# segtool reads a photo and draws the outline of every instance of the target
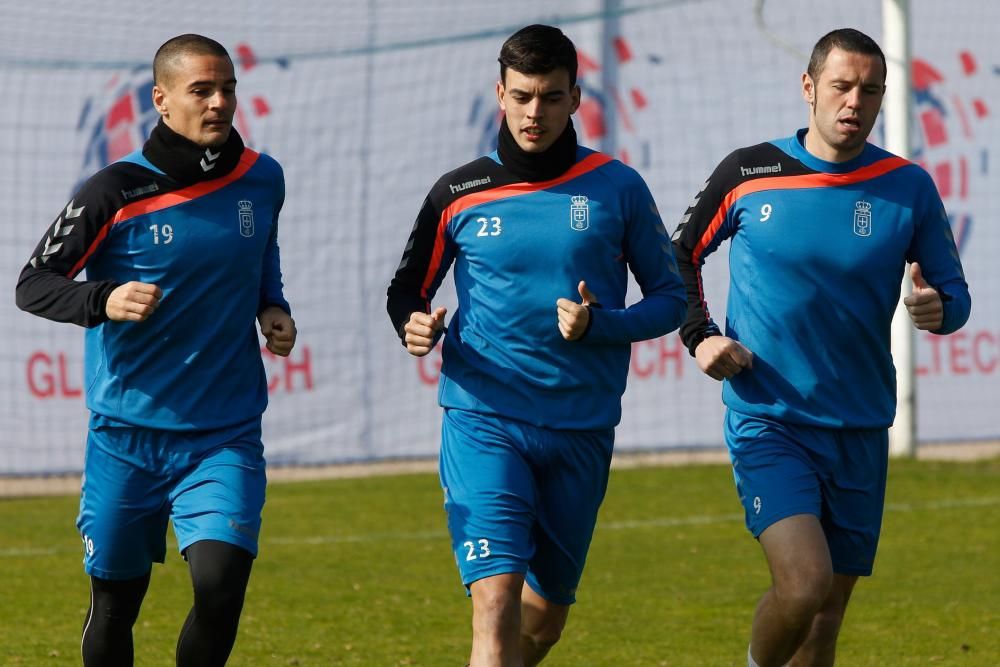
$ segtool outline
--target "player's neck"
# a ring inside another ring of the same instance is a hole
[[[505,119],[501,119],[498,140],[498,154],[503,165],[517,177],[528,182],[536,182],[550,180],[563,174],[576,163],[577,139],[572,121],[568,122],[563,132],[549,148],[539,153],[529,153],[520,147],[510,130]]]
[[[152,164],[172,178],[184,184],[193,183],[222,177],[232,171],[238,163],[244,149],[243,141],[235,129],[231,129],[227,141],[221,146],[207,149],[195,143],[171,129],[161,119],[151,133],[149,140],[144,144],[143,154]]]
[[[843,163],[858,157],[863,151],[865,147],[865,143],[849,150],[842,150],[829,144],[823,140],[818,131],[813,128],[809,128],[803,139],[803,146],[808,153],[817,158],[826,162],[835,163]]]

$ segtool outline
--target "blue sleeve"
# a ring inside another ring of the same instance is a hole
[[[277,240],[278,224],[278,218],[283,204],[285,191],[284,186],[284,180],[279,167],[278,188],[270,233],[262,260],[262,267],[258,313],[271,306],[278,306],[290,315],[291,311],[290,306],[283,295],[283,287],[280,263],[280,254]]]
[[[921,212],[916,222],[914,235],[907,253],[907,261],[919,263],[922,274],[927,284],[937,290],[941,297],[944,309],[943,327],[933,333],[944,335],[955,332],[965,324],[969,317],[971,309],[971,298],[958,251],[944,206],[930,177],[924,172],[926,183],[923,187],[925,195]]]
[[[633,184],[624,191],[625,233],[623,255],[644,297],[636,303],[622,309],[596,308],[591,310],[590,328],[582,340],[591,343],[625,343],[657,338],[677,329],[684,319],[686,311],[686,298],[683,284],[674,256],[670,239],[646,184],[635,174]]]

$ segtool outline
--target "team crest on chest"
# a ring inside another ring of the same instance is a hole
[[[254,234],[254,220],[252,208],[252,202],[248,200],[240,200],[238,203],[238,211],[240,234],[245,237],[252,237]]]
[[[588,229],[589,225],[589,209],[588,198],[583,195],[571,196],[570,219],[570,223],[572,230],[581,231]]]
[[[870,202],[861,200],[855,203],[854,218],[854,233],[859,236],[865,237],[870,236],[871,232],[872,219],[871,210],[872,206]]]

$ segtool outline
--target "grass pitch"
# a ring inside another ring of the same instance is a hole
[[[231,666],[457,666],[466,663],[470,633],[470,611],[449,550],[440,490],[434,475],[417,475],[277,484],[269,488],[261,544]],[[580,591],[564,637],[545,663],[551,667],[658,666],[743,666],[753,605],[768,584],[766,566],[756,542],[745,532],[729,469],[719,465],[614,470]],[[1000,666],[1000,460],[969,463],[892,461],[882,542],[873,578],[859,582],[841,636],[838,665],[929,665]],[[0,500],[0,566],[6,581],[0,592],[0,665],[78,665],[80,632],[89,598],[75,527],[76,497]],[[175,637],[191,603],[187,570],[171,540],[166,564],[155,566],[152,583],[135,630],[137,666],[172,666]]]

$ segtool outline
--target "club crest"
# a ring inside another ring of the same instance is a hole
[[[573,230],[578,231],[583,231],[589,228],[589,206],[587,197],[582,195],[571,196],[570,219],[570,225]]]
[[[859,236],[865,237],[870,236],[871,232],[872,219],[871,210],[872,206],[870,202],[862,200],[856,203],[854,213],[854,233]]]
[[[241,235],[245,237],[252,237],[254,234],[254,221],[252,207],[252,202],[248,200],[240,200],[238,203],[239,226]]]

